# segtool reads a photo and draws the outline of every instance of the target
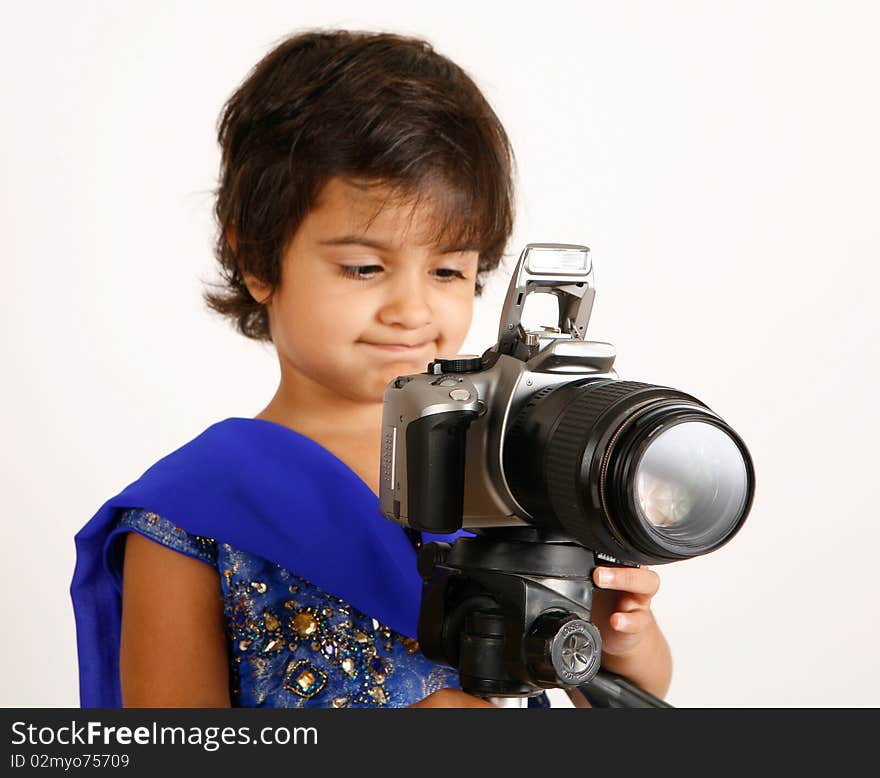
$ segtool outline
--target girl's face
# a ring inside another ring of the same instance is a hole
[[[478,251],[428,245],[423,238],[433,232],[435,212],[428,198],[418,205],[392,200],[379,209],[387,190],[360,188],[338,177],[328,182],[285,250],[280,283],[268,305],[272,336],[281,363],[282,381],[294,395],[297,389],[324,395],[324,390],[357,402],[381,404],[387,384],[398,375],[424,372],[431,359],[456,356],[469,329],[472,318]],[[252,296],[261,301],[269,290],[246,277]]]

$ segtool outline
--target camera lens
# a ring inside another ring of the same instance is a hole
[[[505,474],[513,495],[530,516],[529,522],[549,530],[561,530],[586,547],[625,562],[641,564],[663,563],[707,553],[728,541],[739,529],[747,516],[754,495],[754,473],[746,445],[724,421],[696,398],[674,389],[642,383],[595,379],[545,388],[531,397],[512,425],[504,449]]]
[[[698,421],[686,421],[664,429],[651,437],[633,465],[633,503],[640,519],[654,532],[669,543],[686,547],[701,547],[723,538],[733,529],[747,503],[749,482],[745,461],[737,444],[725,431],[716,425]]]

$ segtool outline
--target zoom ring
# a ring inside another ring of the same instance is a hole
[[[589,434],[595,427],[600,417],[620,400],[640,394],[644,391],[676,391],[655,385],[629,381],[611,381],[592,388],[581,387],[575,397],[562,413],[545,449],[545,475],[549,500],[559,522],[568,533],[577,538],[586,538],[593,535],[592,522],[588,511],[582,510],[580,506],[581,474],[582,461]],[[598,484],[590,487],[598,490]]]

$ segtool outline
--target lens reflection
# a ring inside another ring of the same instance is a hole
[[[704,542],[707,535],[722,537],[737,523],[746,504],[748,484],[747,470],[741,451],[731,437],[716,425],[695,421],[688,421],[673,426],[656,435],[643,453],[635,469],[636,504],[643,518],[666,536],[686,542]]]
[[[664,527],[674,525],[683,519],[690,511],[693,503],[691,493],[681,485],[671,483],[665,480],[657,478],[648,472],[642,471],[637,477],[637,487],[640,507],[646,519],[653,525],[657,527]]]

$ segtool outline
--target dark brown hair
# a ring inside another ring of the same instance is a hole
[[[203,292],[208,307],[234,320],[239,332],[256,340],[271,341],[266,307],[249,295],[242,272],[251,273],[275,291],[280,280],[282,254],[325,183],[334,176],[390,187],[392,191],[420,198],[423,193],[442,191],[442,215],[436,242],[480,251],[475,293],[482,294],[481,276],[497,267],[512,230],[514,214],[514,155],[503,126],[475,83],[460,67],[435,51],[427,41],[395,34],[339,30],[310,30],[285,39],[260,61],[226,103],[216,124],[222,156],[214,213],[217,229],[214,251],[224,281],[216,292]],[[234,249],[228,239],[230,226],[235,229]]]

